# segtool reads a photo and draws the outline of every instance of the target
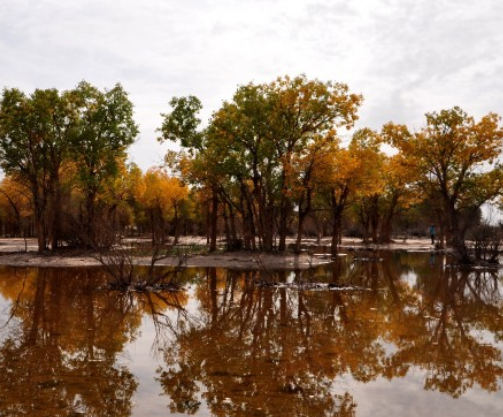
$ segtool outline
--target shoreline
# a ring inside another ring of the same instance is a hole
[[[218,267],[249,270],[266,268],[271,269],[306,269],[331,262],[329,238],[321,240],[321,244],[317,244],[315,239],[304,239],[303,244],[309,249],[299,254],[288,253],[282,254],[274,254],[244,251],[226,252],[219,252],[201,255],[188,255],[184,263],[185,267]],[[91,255],[66,254],[40,255],[36,252],[36,241],[32,239],[26,241],[26,247],[24,239],[0,239],[0,265],[15,267],[45,267],[49,268],[68,267],[101,267],[100,261]],[[350,238],[344,238],[340,247],[341,256],[361,251],[390,251],[438,253],[427,238],[419,239],[410,239],[387,244],[365,244],[360,239]],[[204,246],[205,239],[194,237],[182,237],[180,245]],[[178,256],[172,256],[156,262],[156,266],[176,266],[179,262]],[[135,265],[150,265],[150,257],[140,257],[135,258]],[[325,252],[318,253],[321,249]]]

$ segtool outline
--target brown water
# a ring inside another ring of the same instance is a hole
[[[183,272],[183,293],[119,293],[105,290],[105,276],[97,269],[0,269],[0,416],[164,416],[172,414],[208,416],[503,416],[503,394],[500,390],[503,376],[503,310],[501,280],[496,272],[471,273],[444,267],[445,259],[424,254],[386,254],[381,262],[353,262],[351,255],[325,267],[300,273],[288,272],[269,274],[212,269],[191,269]],[[334,283],[355,285],[351,291],[329,291],[327,287],[284,286],[277,288],[255,286],[253,280],[292,283]]]

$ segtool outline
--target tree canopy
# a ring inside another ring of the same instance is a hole
[[[151,234],[153,241],[166,241],[166,233],[206,233],[210,250],[216,250],[217,236],[224,233],[228,249],[242,248],[267,251],[286,251],[288,238],[295,238],[294,251],[301,251],[302,240],[307,234],[332,237],[332,254],[336,256],[343,231],[349,229],[364,239],[375,243],[392,241],[394,228],[400,227],[405,237],[412,222],[418,228],[435,223],[439,225],[439,245],[453,245],[462,260],[468,261],[467,233],[477,227],[482,206],[501,197],[503,170],[498,162],[503,146],[503,132],[498,114],[489,113],[478,121],[458,107],[427,113],[425,126],[413,133],[405,126],[389,122],[379,131],[364,127],[343,135],[342,131],[354,129],[363,97],[350,91],[345,83],[299,77],[282,76],[269,83],[250,83],[239,86],[231,98],[224,101],[203,127],[199,114],[203,105],[196,96],[174,97],[169,102],[170,109],[163,113],[158,140],[176,142],[180,150],[167,152],[165,167],[153,167],[145,174],[137,168],[126,168],[127,150],[138,134],[138,127],[133,118],[133,106],[121,84],[103,92],[84,80],[73,90],[38,89],[29,95],[17,89],[4,89],[0,103],[0,166],[7,175],[0,201],[0,222],[16,234],[37,235],[40,252],[70,241],[85,245],[108,244],[127,230]],[[19,184],[24,196],[13,191],[12,184]],[[110,226],[121,228],[105,233],[99,229]],[[383,144],[392,145],[393,153],[383,151]]]
[[[73,90],[61,92],[55,89],[36,90],[29,96],[17,89],[4,89],[0,103],[0,166],[7,175],[12,175],[29,186],[37,231],[39,251],[46,250],[50,240],[52,249],[56,248],[61,237],[61,201],[63,189],[61,182],[63,168],[75,168],[77,172],[76,180],[81,187],[86,203],[83,211],[87,232],[91,234],[89,225],[92,220],[95,197],[103,178],[115,176],[117,169],[117,161],[126,157],[125,150],[133,142],[138,130],[132,118],[132,104],[120,85],[103,92],[83,81]]]
[[[387,141],[398,149],[403,157],[401,163],[418,175],[416,183],[425,194],[433,198],[437,196],[440,202],[444,220],[454,245],[464,260],[468,259],[467,249],[465,243],[465,234],[470,222],[461,223],[461,213],[468,212],[474,214],[483,204],[501,195],[503,188],[501,166],[496,162],[503,148],[503,130],[499,125],[500,117],[492,113],[485,116],[478,122],[457,106],[452,109],[426,114],[426,126],[417,132],[412,134],[405,126],[398,126],[391,123],[384,126],[383,133]]]

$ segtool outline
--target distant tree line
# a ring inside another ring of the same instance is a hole
[[[16,89],[4,89],[0,103],[0,165],[5,174],[0,189],[0,216],[3,234],[14,236],[37,236],[39,251],[55,250],[62,246],[92,247],[111,245],[126,234],[149,235],[154,244],[164,243],[170,236],[176,241],[180,234],[206,234],[210,250],[216,250],[218,237],[224,235],[228,249],[286,251],[288,237],[294,237],[293,249],[300,252],[302,239],[307,234],[318,237],[331,236],[331,253],[337,255],[343,230],[373,242],[389,243],[398,227],[404,235],[414,229],[425,230],[430,223],[437,225],[439,246],[452,245],[462,261],[471,261],[466,238],[479,222],[481,207],[488,202],[498,202],[502,192],[502,170],[498,160],[503,143],[503,133],[498,115],[490,113],[477,121],[458,107],[426,114],[426,125],[413,133],[405,126],[388,123],[379,132],[366,128],[354,131],[348,144],[342,145],[340,129],[353,129],[363,97],[350,92],[346,84],[298,78],[281,77],[271,83],[242,85],[213,115],[203,128],[198,115],[203,106],[195,96],[173,98],[163,118],[159,140],[177,142],[181,151],[167,153],[165,166],[150,169],[145,174],[135,165],[126,163],[128,148],[134,141],[139,129],[133,118],[133,106],[121,85],[102,91],[84,81],[70,91],[36,90],[29,96]],[[383,152],[383,144],[392,151]]]

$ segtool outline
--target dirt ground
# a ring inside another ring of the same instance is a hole
[[[243,251],[237,252],[219,252],[210,254],[186,256],[185,263],[186,267],[222,267],[238,269],[255,269],[259,268],[278,269],[305,269],[317,265],[330,262],[330,239],[326,238],[319,243],[314,240],[305,239],[303,243],[307,249],[300,254],[262,254]],[[62,267],[99,266],[100,262],[92,256],[75,254],[67,255],[40,255],[36,254],[37,244],[36,239],[16,239],[0,239],[0,265],[31,267]],[[364,244],[360,239],[344,238],[340,250],[342,256],[355,251],[370,250],[396,250],[414,252],[429,252],[435,250],[428,239],[409,239],[385,245]],[[206,245],[206,239],[197,237],[183,237],[180,243],[182,245]],[[176,265],[179,261],[178,256],[159,261],[156,265]],[[137,257],[136,262],[140,265],[148,265],[151,260],[147,257]]]

